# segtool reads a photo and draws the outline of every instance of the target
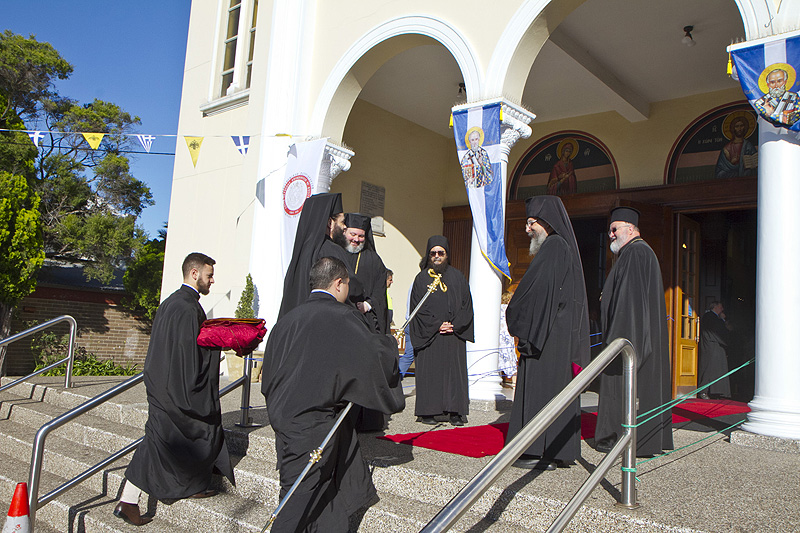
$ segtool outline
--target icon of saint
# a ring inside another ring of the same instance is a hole
[[[577,180],[572,161],[576,156],[578,152],[578,144],[576,140],[572,138],[568,138],[561,141],[558,146],[556,152],[558,160],[551,169],[547,185],[547,194],[552,195],[561,195],[577,192]]]
[[[462,172],[465,183],[468,188],[476,188],[485,186],[492,182],[493,177],[491,163],[488,152],[482,146],[483,136],[483,132],[478,126],[470,129],[467,135],[467,140],[470,147],[462,158],[460,163],[462,168]]]

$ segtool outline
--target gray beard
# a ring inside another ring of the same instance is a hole
[[[610,249],[615,255],[618,254],[622,246],[619,240],[614,240],[609,244]]]
[[[531,238],[529,249],[529,255],[533,257],[538,253],[540,249],[547,237],[547,233],[541,232],[543,233],[535,233]]]
[[[365,243],[361,243],[360,245],[353,245],[349,243],[345,246],[346,251],[350,253],[355,254],[359,253],[364,249],[365,245]]]
[[[780,99],[785,94],[786,90],[785,86],[781,86],[783,87],[777,87],[773,89],[770,89],[769,94],[772,97]]]

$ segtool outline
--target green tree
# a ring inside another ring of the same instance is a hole
[[[39,199],[24,177],[0,171],[0,249],[4,250],[0,258],[0,339],[9,336],[12,312],[17,303],[36,288],[36,275],[44,260],[44,253],[42,245],[41,218],[38,208]],[[5,348],[0,353],[0,375],[4,374]]]
[[[255,296],[255,288],[250,273],[246,277],[246,283],[239,300],[237,308],[235,311],[235,318],[255,318],[254,304]]]
[[[0,338],[9,335],[11,313],[15,305],[35,288],[37,272],[46,256],[86,262],[85,276],[107,282],[111,280],[115,268],[123,267],[135,257],[137,250],[147,242],[146,234],[136,226],[136,220],[144,208],[153,203],[149,188],[131,174],[127,155],[135,141],[128,135],[141,120],[112,103],[99,100],[84,104],[59,96],[53,82],[69,77],[74,69],[49,43],[38,42],[34,36],[24,37],[7,30],[0,34],[0,130],[51,130],[38,148],[23,132],[0,132],[0,242]],[[92,150],[82,136],[82,132],[106,134],[97,150]],[[3,370],[3,352],[0,348],[0,375]]]
[[[166,240],[166,232],[162,230],[159,234],[159,238],[150,240],[137,250],[131,263],[126,270],[123,276],[124,287],[131,296],[123,301],[124,305],[130,309],[143,313],[149,320],[153,319],[160,302],[160,297]]]

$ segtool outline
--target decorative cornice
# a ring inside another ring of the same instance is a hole
[[[249,88],[231,95],[223,97],[212,101],[200,106],[203,117],[211,116],[249,104]]]
[[[323,158],[321,163],[318,190],[321,192],[330,190],[330,186],[333,180],[343,171],[348,171],[351,166],[349,159],[356,154],[352,151],[342,146],[336,145],[327,141],[325,148]]]

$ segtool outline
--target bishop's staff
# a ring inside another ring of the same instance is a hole
[[[269,530],[277,516],[292,495],[308,473],[313,465],[321,460],[323,451],[334,435],[336,431],[353,406],[353,402],[348,402],[344,409],[340,412],[331,429],[323,440],[319,447],[310,452],[309,460],[297,479],[280,502],[261,531],[263,533]],[[447,292],[447,287],[441,280],[441,274],[436,273],[430,268],[428,272],[433,279],[426,293],[412,312],[399,332],[404,332],[406,327],[414,317],[430,294],[436,291],[437,286],[442,288],[442,292]]]

